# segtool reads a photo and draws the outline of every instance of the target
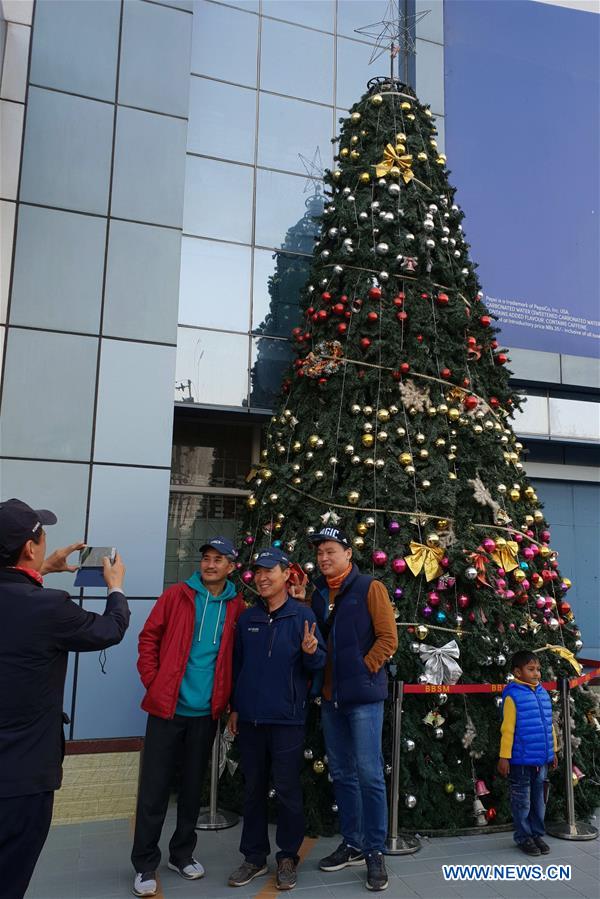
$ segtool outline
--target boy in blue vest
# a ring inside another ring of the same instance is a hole
[[[536,856],[548,854],[551,849],[542,838],[545,832],[544,824],[545,808],[544,786],[549,766],[557,768],[556,739],[552,721],[552,707],[549,695],[541,683],[541,674],[539,660],[534,652],[523,650],[514,654],[511,661],[511,669],[515,679],[503,689],[503,714],[498,772],[504,777],[510,774],[510,793],[512,816],[515,829],[514,839],[518,847],[527,855]]]

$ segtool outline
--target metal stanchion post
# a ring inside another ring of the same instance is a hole
[[[217,802],[219,771],[219,761],[221,729],[219,721],[212,749],[210,793],[209,807],[201,810],[196,826],[196,830],[209,830],[213,831],[228,828],[237,824],[239,819],[238,814],[217,808]]]
[[[388,834],[386,841],[385,853],[389,855],[401,855],[414,853],[421,848],[421,842],[415,837],[398,834],[398,812],[400,781],[401,744],[401,718],[403,698],[403,681],[393,681],[393,694],[392,698],[393,710],[392,761]]]
[[[569,698],[570,688],[569,678],[561,678],[559,684],[561,700],[561,708],[563,721],[565,786],[567,810],[567,822],[550,822],[546,826],[547,833],[558,838],[572,840],[590,840],[598,837],[598,830],[591,825],[584,822],[577,822],[575,818],[574,789],[572,775],[572,755]]]

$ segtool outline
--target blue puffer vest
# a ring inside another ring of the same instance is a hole
[[[377,702],[386,699],[388,695],[387,673],[384,667],[374,674],[365,666],[364,657],[374,644],[376,638],[367,604],[367,594],[373,579],[370,575],[361,575],[355,564],[336,596],[336,613],[330,634],[329,645],[332,656],[332,700],[339,706]],[[320,630],[329,615],[329,590],[325,577],[319,577],[315,582],[312,605]]]
[[[528,685],[511,681],[503,690],[503,699],[509,696],[514,700],[516,711],[516,722],[511,759],[511,763],[532,766],[539,766],[552,761],[554,757],[552,723],[552,704],[548,693],[539,683],[534,690]]]

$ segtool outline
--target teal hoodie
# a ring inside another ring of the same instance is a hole
[[[196,591],[195,600],[195,618],[193,638],[189,656],[180,689],[175,713],[184,716],[202,716],[211,714],[211,701],[214,679],[215,666],[223,631],[226,614],[226,602],[236,597],[236,590],[232,582],[227,580],[223,592],[218,596],[213,596],[203,584],[198,571],[185,583]]]

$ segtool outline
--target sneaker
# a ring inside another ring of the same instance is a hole
[[[319,868],[324,871],[332,872],[340,870],[348,866],[361,866],[365,865],[365,857],[362,851],[350,846],[343,841],[332,854],[320,860],[319,864]]]
[[[540,851],[541,854],[544,855],[550,853],[550,846],[540,837],[537,836],[533,837],[533,841]]]
[[[240,887],[249,883],[255,878],[264,875],[268,873],[268,868],[266,864],[260,865],[255,865],[245,860],[230,876],[228,880],[228,885],[232,887]]]
[[[276,884],[277,890],[291,890],[296,886],[297,880],[297,868],[296,864],[292,858],[284,858],[277,861]]]
[[[156,871],[151,871],[149,872],[144,872],[136,873],[132,892],[135,896],[142,897],[148,897],[155,896],[157,892]]]
[[[519,849],[528,855],[533,856],[537,856],[541,855],[541,851],[532,838],[528,838],[521,843],[517,844]]]
[[[368,890],[375,891],[382,891],[388,888],[389,883],[383,853],[379,851],[366,853],[367,873],[367,877],[366,886]]]
[[[187,880],[194,880],[202,878],[205,874],[205,871],[202,865],[196,859],[192,858],[189,861],[179,865],[170,861],[168,863],[168,868],[178,873],[183,878]]]

